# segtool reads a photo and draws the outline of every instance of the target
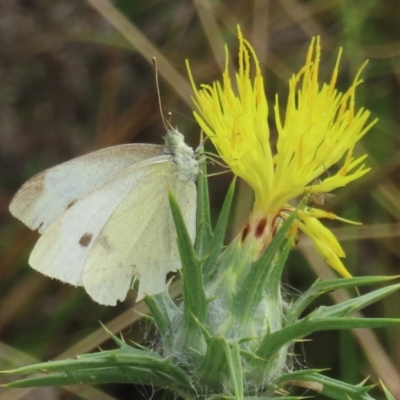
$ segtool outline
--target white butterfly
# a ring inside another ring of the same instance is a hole
[[[180,206],[191,238],[195,240],[196,196],[195,182],[198,172],[198,162],[192,148],[185,144],[183,135],[176,130],[169,129],[165,138],[166,145],[138,144],[126,144],[103,149],[77,158],[49,169],[34,176],[21,187],[10,204],[10,212],[32,229],[42,234],[28,259],[30,266],[48,276],[76,286],[83,286],[92,299],[103,305],[112,305],[124,300],[135,279],[140,279],[137,301],[148,295],[156,294],[166,289],[166,273],[179,269],[181,264],[176,241],[176,233],[168,198],[168,189],[172,191]]]

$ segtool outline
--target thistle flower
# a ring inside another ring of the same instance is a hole
[[[354,146],[377,121],[367,122],[371,113],[364,109],[355,110],[355,88],[361,83],[360,74],[365,64],[361,67],[349,89],[343,93],[335,88],[341,54],[340,50],[330,82],[321,85],[318,80],[321,51],[319,37],[312,39],[303,68],[290,79],[288,97],[284,119],[277,95],[274,110],[277,135],[276,150],[271,146],[268,119],[269,108],[264,89],[264,83],[257,56],[250,43],[246,41],[238,27],[239,51],[239,70],[236,74],[237,91],[233,87],[227,58],[222,81],[197,87],[188,68],[192,86],[194,91],[195,117],[202,129],[212,141],[223,160],[235,174],[246,181],[255,192],[255,203],[248,221],[241,233],[241,243],[250,244],[254,252],[260,254],[269,243],[276,232],[282,220],[286,219],[296,208],[288,203],[293,199],[317,196],[322,200],[324,195],[365,175],[370,170],[363,163],[367,155],[357,157],[353,155]],[[299,228],[311,238],[317,250],[331,267],[344,277],[351,276],[340,259],[346,255],[335,237],[319,220],[324,218],[341,220],[350,223],[332,213],[306,205],[298,210],[299,218],[291,232],[295,233]],[[328,169],[336,164],[340,164],[336,172],[328,174]]]
[[[293,385],[313,390],[332,399],[371,398],[367,393],[374,386],[352,385],[325,376],[315,369],[296,370],[291,349],[294,344],[311,333],[322,330],[400,326],[400,320],[385,318],[357,318],[353,313],[400,289],[400,284],[393,284],[332,306],[318,306],[311,312],[306,311],[315,299],[330,291],[389,281],[392,277],[366,277],[317,281],[306,292],[288,300],[281,295],[281,276],[293,238],[286,235],[294,235],[300,229],[310,236],[319,252],[343,276],[350,275],[339,260],[345,254],[334,236],[319,220],[323,218],[344,220],[332,213],[309,206],[312,200],[316,205],[323,203],[325,194],[364,175],[369,170],[362,164],[365,157],[353,157],[354,145],[374,123],[367,125],[368,111],[354,111],[354,95],[356,86],[360,83],[359,74],[348,91],[342,94],[335,89],[340,54],[330,83],[319,86],[317,79],[320,55],[319,38],[312,40],[305,65],[291,80],[285,119],[282,124],[277,99],[274,111],[278,136],[276,149],[271,148],[267,121],[268,110],[263,81],[255,52],[239,31],[239,71],[236,76],[237,92],[233,91],[227,64],[222,84],[204,85],[197,90],[192,79],[197,109],[196,118],[234,173],[247,181],[255,191],[255,204],[247,224],[239,235],[226,247],[224,239],[234,192],[235,179],[229,189],[214,229],[210,219],[206,166],[202,163],[198,183],[196,243],[193,243],[179,204],[170,193],[170,203],[181,261],[182,299],[178,306],[167,291],[143,298],[149,308],[160,339],[160,347],[151,350],[141,346],[133,346],[108,332],[117,345],[117,349],[78,356],[73,359],[52,361],[18,368],[8,373],[43,373],[38,376],[22,378],[7,385],[16,388],[76,384],[94,384],[115,382],[153,385],[168,391],[168,395],[190,400],[294,398],[290,393]],[[297,197],[304,198],[301,206],[296,208],[288,203]],[[327,169],[337,163],[342,164],[336,173],[326,174]],[[252,71],[253,62],[255,66],[254,79]],[[386,399],[394,398],[387,392]]]

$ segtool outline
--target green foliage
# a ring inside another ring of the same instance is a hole
[[[75,359],[47,362],[24,367],[7,372],[12,373],[24,374],[33,373],[43,373],[43,376],[29,378],[11,383],[7,386],[16,388],[78,384],[97,384],[114,382],[127,383],[147,384],[173,390],[182,395],[189,391],[191,386],[190,379],[182,369],[177,366],[168,358],[163,358],[156,353],[143,347],[137,348],[128,345],[108,331],[108,333],[118,346],[117,350],[105,351],[80,356]]]
[[[370,400],[374,399],[367,393],[373,388],[373,385],[368,386],[364,386],[364,382],[357,385],[350,385],[325,376],[320,374],[320,372],[315,370],[306,370],[285,374],[279,379],[279,383],[292,383],[298,386],[310,389],[325,395],[329,398],[337,400],[346,400],[350,399],[355,400]]]
[[[177,239],[182,261],[183,300],[180,306],[176,305],[167,292],[146,299],[162,342],[161,354],[140,346],[129,345],[108,332],[119,348],[115,350],[95,352],[72,359],[42,363],[7,371],[14,374],[42,373],[42,375],[20,379],[6,386],[15,388],[77,384],[96,384],[113,382],[147,384],[168,390],[185,399],[273,399],[277,396],[289,399],[301,399],[284,394],[292,385],[306,388],[338,400],[353,399],[365,400],[372,399],[368,393],[373,386],[353,385],[329,378],[314,370],[289,371],[290,357],[288,349],[298,341],[314,332],[323,330],[384,327],[400,325],[400,320],[385,318],[363,318],[352,314],[400,289],[400,284],[393,284],[335,305],[327,306],[321,305],[310,311],[311,303],[329,291],[387,282],[394,277],[371,277],[340,279],[316,282],[296,300],[288,305],[280,291],[282,271],[293,242],[286,237],[296,216],[295,213],[282,225],[262,256],[256,261],[247,258],[247,253],[237,238],[224,248],[224,239],[234,192],[234,182],[230,187],[214,231],[210,224],[205,166],[199,180],[198,240],[202,243],[192,244],[177,202],[171,195],[170,203],[177,230]],[[386,392],[388,400],[392,396]]]

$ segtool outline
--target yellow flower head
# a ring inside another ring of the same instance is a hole
[[[277,137],[276,149],[271,147],[268,120],[268,106],[258,58],[249,42],[245,40],[238,28],[239,48],[239,71],[235,74],[236,86],[232,83],[228,63],[228,55],[222,82],[196,87],[189,68],[189,74],[194,92],[195,117],[202,129],[212,141],[225,162],[235,174],[245,180],[255,192],[255,203],[249,222],[242,232],[243,241],[249,236],[260,239],[264,248],[276,231],[279,218],[285,218],[294,208],[287,202],[300,196],[320,196],[359,178],[369,171],[363,163],[366,156],[354,157],[353,150],[356,143],[372,126],[376,121],[367,124],[370,112],[363,109],[355,111],[355,91],[358,84],[362,82],[359,78],[363,65],[349,89],[344,94],[335,88],[341,51],[338,56],[330,82],[321,85],[318,81],[318,76],[321,50],[319,37],[313,38],[308,51],[304,67],[289,80],[289,96],[283,121],[277,95],[274,108]],[[343,276],[350,276],[338,257],[346,256],[333,234],[319,222],[318,218],[336,219],[335,214],[307,207],[299,214],[300,220],[297,227],[308,234],[325,260]],[[328,175],[327,170],[336,163],[341,164],[335,173]]]

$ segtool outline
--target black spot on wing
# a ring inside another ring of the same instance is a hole
[[[79,244],[83,247],[87,247],[90,243],[92,239],[92,234],[90,233],[85,233],[79,240]]]
[[[67,210],[73,206],[77,201],[76,199],[72,200],[71,200],[66,207],[66,211]]]

